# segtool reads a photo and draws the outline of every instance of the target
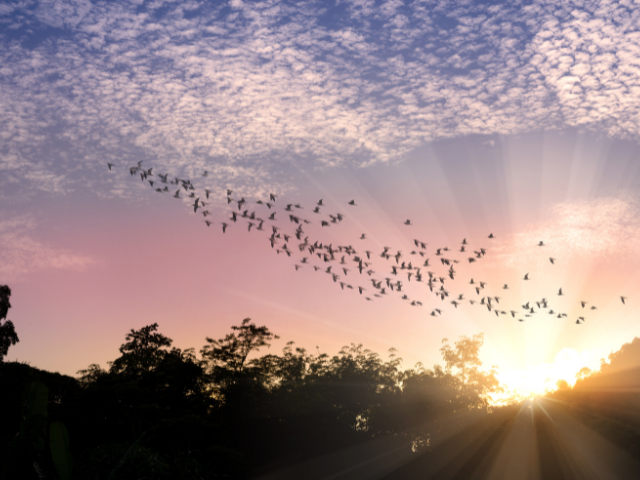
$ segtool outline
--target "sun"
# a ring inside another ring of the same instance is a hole
[[[580,352],[565,348],[557,354],[553,362],[529,366],[524,370],[505,370],[498,372],[497,377],[505,391],[491,395],[491,404],[496,405],[514,403],[544,395],[554,391],[561,387],[573,387],[580,372],[586,367],[592,372],[599,371],[601,352],[586,351]]]

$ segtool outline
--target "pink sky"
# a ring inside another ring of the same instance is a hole
[[[369,302],[355,291],[343,290],[328,275],[306,266],[296,273],[294,259],[279,255],[269,246],[269,232],[247,232],[244,218],[222,235],[220,224],[228,215],[224,191],[215,191],[216,203],[208,206],[215,224],[210,227],[184,203],[146,187],[121,164],[113,174],[101,168],[93,182],[113,181],[127,193],[127,198],[97,197],[87,192],[42,196],[3,212],[0,240],[4,244],[0,282],[13,288],[11,318],[21,341],[9,350],[8,360],[28,361],[33,366],[72,375],[91,364],[115,359],[127,332],[155,322],[181,348],[203,348],[206,336],[219,338],[247,317],[281,335],[271,348],[278,351],[291,339],[304,348],[335,354],[345,343],[360,343],[384,356],[394,346],[408,368],[421,361],[428,367],[441,362],[439,351],[443,337],[455,342],[461,335],[486,334],[482,357],[486,366],[497,365],[502,372],[521,372],[553,363],[560,352],[572,350],[591,364],[640,333],[637,305],[640,221],[637,192],[638,178],[633,155],[621,159],[611,142],[574,135],[539,134],[519,138],[499,136],[494,145],[448,142],[423,150],[404,164],[302,173],[277,200],[277,224],[293,233],[282,207],[299,202],[305,208],[296,213],[315,222],[304,229],[312,240],[374,251],[374,276],[359,275],[353,263],[344,281],[366,287],[365,295],[375,292],[369,279],[390,277],[390,264],[378,257],[384,245],[403,252],[403,260],[424,260],[412,255],[414,237],[428,242],[427,254],[437,276],[447,276],[434,250],[448,245],[455,253],[465,237],[471,250],[484,246],[489,252],[480,262],[456,264],[457,278],[444,284],[453,294],[443,303],[421,285],[403,279],[408,296],[423,301],[424,307],[412,307],[395,295]],[[485,295],[500,296],[500,309],[522,311],[521,304],[546,297],[552,308],[568,313],[567,319],[540,313],[522,323],[508,315],[498,316],[466,301],[477,297],[468,279],[487,281]],[[320,198],[324,198],[323,214],[339,212],[347,216],[341,224],[322,229],[311,209]],[[464,292],[464,304],[456,309],[449,301]],[[247,195],[251,210],[268,211]],[[587,323],[575,325],[575,318],[586,313]],[[431,317],[432,308],[442,308],[443,316]],[[204,187],[207,179],[193,177],[193,183]],[[587,310],[580,307],[580,300],[588,300]],[[561,298],[556,295],[561,286],[566,294]],[[620,294],[630,298],[624,307]],[[414,226],[402,225],[409,217]],[[353,198],[358,206],[346,205]],[[551,266],[549,255],[558,260]],[[531,281],[521,280],[529,272]]]

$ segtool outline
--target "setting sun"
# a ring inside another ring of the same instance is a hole
[[[565,381],[569,387],[574,385],[581,370],[588,368],[592,374],[597,372],[600,366],[600,359],[606,357],[605,352],[595,352],[585,351],[579,353],[572,349],[565,348],[557,354],[552,363],[535,365],[524,371],[500,371],[497,376],[505,391],[492,395],[492,403],[499,405],[521,401],[527,398],[533,398],[537,396],[541,396],[558,389],[558,382]]]

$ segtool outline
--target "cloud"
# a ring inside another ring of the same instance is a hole
[[[637,198],[627,195],[603,197],[587,201],[574,201],[561,203],[554,206],[544,215],[545,220],[530,226],[499,243],[492,250],[493,261],[505,266],[548,264],[550,256],[561,258],[565,261],[570,259],[595,261],[624,256],[628,260],[637,258],[640,253],[640,245],[637,240],[640,236],[640,204]],[[545,243],[545,247],[535,247],[541,240]]]
[[[32,231],[35,227],[35,222],[31,217],[25,218],[11,218],[0,221],[0,277],[2,281],[17,280],[34,271],[49,269],[57,269],[82,271],[97,264],[96,260],[84,255],[76,254],[66,250],[53,248],[44,244],[33,238]]]
[[[494,5],[459,2],[348,1],[331,5],[314,1],[154,2],[52,0],[24,2],[10,1],[0,8],[0,25],[10,26],[0,36],[0,168],[14,170],[21,167],[31,172],[34,188],[64,193],[77,188],[108,161],[131,162],[149,158],[157,168],[188,177],[203,169],[219,168],[218,187],[232,183],[252,191],[259,183],[269,189],[278,185],[278,172],[291,162],[306,161],[319,168],[338,164],[364,165],[401,159],[410,151],[432,140],[475,134],[514,134],[533,130],[579,127],[623,138],[638,138],[640,115],[639,34],[635,29],[639,13],[633,4],[593,1],[561,3],[538,0],[527,4]],[[105,194],[119,194],[108,181],[97,186]]]

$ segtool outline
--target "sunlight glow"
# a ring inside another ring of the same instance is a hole
[[[513,403],[543,395],[558,389],[557,383],[561,380],[566,381],[572,388],[576,381],[578,372],[585,367],[589,368],[593,373],[600,369],[600,359],[607,356],[603,351],[591,351],[587,350],[580,352],[569,348],[565,348],[559,352],[551,363],[546,363],[528,367],[526,371],[511,370],[499,372],[497,376],[500,382],[504,387],[504,392],[494,394],[491,398],[492,404],[501,405]]]

